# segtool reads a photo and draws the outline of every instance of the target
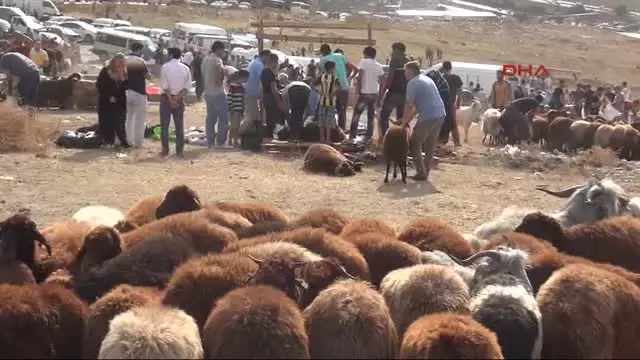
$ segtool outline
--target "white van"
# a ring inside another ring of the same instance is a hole
[[[94,48],[90,50],[102,59],[106,60],[110,57],[120,52],[129,53],[131,44],[135,42],[141,42],[144,46],[142,57],[147,61],[153,58],[156,50],[156,46],[150,38],[145,36],[107,28],[103,28],[98,30],[95,41]]]
[[[151,31],[150,29],[145,27],[131,26],[114,26],[114,30],[122,31],[135,34],[146,36],[151,38]]]
[[[20,8],[12,7],[0,6],[0,19],[7,21],[12,25],[14,29],[18,31],[23,33],[31,38],[38,38],[38,30],[42,28],[42,25],[37,22],[31,17],[27,16]]]
[[[476,84],[480,84],[481,88],[482,88],[481,95],[488,97],[491,91],[492,84],[496,81],[497,71],[502,70],[502,65],[476,63],[458,62],[453,61],[452,64],[452,73],[457,75],[462,79],[464,89],[468,87],[470,82]],[[438,69],[442,66],[442,63],[438,63],[427,70]]]
[[[99,28],[107,28],[119,26],[129,26],[133,25],[128,21],[124,20],[119,20],[107,18],[97,18],[99,19],[95,19],[92,23],[93,26]]]
[[[194,36],[192,44],[196,45],[206,53],[208,52],[215,41],[223,41],[228,48],[228,44],[229,40],[225,35],[225,37],[212,35],[203,35],[199,34]],[[256,47],[251,44],[244,41],[231,38],[231,49],[240,48],[248,50]]]
[[[225,29],[213,26],[193,23],[187,23],[179,22],[174,25],[172,43],[175,46],[181,49],[185,48],[187,44],[193,43],[195,35],[209,35],[220,36],[226,38],[228,33]]]

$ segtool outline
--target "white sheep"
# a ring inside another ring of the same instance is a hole
[[[488,134],[490,138],[490,143],[492,143],[497,139],[500,134],[502,130],[499,120],[501,115],[501,111],[497,109],[491,108],[486,110],[482,116],[481,121],[481,129],[484,135],[482,142],[484,144]]]
[[[474,99],[470,106],[461,106],[456,112],[456,118],[459,124],[463,125],[464,133],[464,142],[468,144],[468,132],[470,127],[472,123],[477,123],[481,120],[482,112],[482,104],[478,99]]]
[[[111,207],[100,205],[93,205],[89,206],[86,206],[77,211],[72,218],[77,221],[89,223],[93,226],[107,226],[112,227],[125,220],[125,214],[119,210]]]
[[[109,330],[102,343],[99,352],[98,359],[202,359],[204,354],[198,327],[194,319],[182,310],[159,306],[148,306],[135,308],[120,314],[113,318],[109,326]]]

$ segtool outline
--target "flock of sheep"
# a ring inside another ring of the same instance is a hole
[[[17,213],[0,223],[0,358],[194,359],[199,358],[345,358],[362,359],[435,358],[486,359],[517,358],[640,358],[640,349],[640,213],[639,198],[629,198],[613,180],[595,180],[558,191],[541,188],[546,193],[568,199],[565,208],[549,215],[533,209],[511,208],[464,236],[443,221],[429,216],[407,223],[400,232],[383,220],[372,218],[352,219],[331,209],[317,209],[292,219],[273,205],[257,201],[223,201],[204,203],[192,189],[181,184],[163,195],[140,198],[125,213],[106,206],[83,207],[72,218],[39,229],[26,213]]]

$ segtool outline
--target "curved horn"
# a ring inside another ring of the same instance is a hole
[[[481,251],[477,253],[466,259],[459,259],[452,255],[448,256],[459,265],[466,267],[470,265],[477,259],[483,257],[489,257],[495,259],[500,259],[501,255],[499,251],[493,250],[484,250],[486,251]]]
[[[248,257],[257,264],[260,265],[263,263],[263,260],[259,260],[255,258],[249,254],[246,254],[247,258]]]
[[[51,246],[50,245],[48,241],[40,232],[36,230],[34,234],[35,236],[35,241],[37,241],[37,242],[45,247],[49,256],[53,255],[52,254]]]
[[[618,195],[618,199],[620,202],[622,206],[627,206],[630,200],[630,198],[624,195]]]
[[[585,186],[587,184],[582,184],[580,185],[576,185],[568,188],[564,190],[557,191],[553,191],[540,186],[536,186],[535,189],[557,197],[566,198],[570,197],[575,191]]]
[[[357,279],[352,275],[342,266],[340,266],[340,269],[344,276],[352,280],[353,280]]]

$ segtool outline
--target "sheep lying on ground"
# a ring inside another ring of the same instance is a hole
[[[71,291],[55,284],[32,285],[20,286],[0,284],[0,358],[7,359],[17,358],[30,359],[80,359],[82,355],[82,342],[88,310],[86,305]]]
[[[203,208],[195,212],[195,214],[202,216],[210,222],[230,229],[237,233],[252,226],[252,223],[248,219],[241,215],[236,213],[221,210],[214,205],[208,205]]]
[[[125,216],[127,221],[136,225],[141,226],[156,220],[156,210],[159,205],[163,202],[163,196],[150,196],[138,199],[127,211]]]
[[[399,359],[476,359],[480,360],[491,359],[504,359],[495,334],[474,320],[472,316],[448,313],[423,316],[411,325],[406,332],[401,345]]]
[[[541,213],[534,213],[526,216],[521,224],[515,231],[530,234],[538,238],[546,240],[555,246],[558,250],[571,255],[580,256],[598,262],[608,263],[623,267],[634,272],[640,272],[640,265],[637,261],[640,257],[640,219],[629,217],[611,217],[596,222],[576,225],[565,230],[556,220]]]
[[[278,208],[270,204],[259,201],[219,201],[213,204],[207,205],[207,208],[213,207],[224,211],[238,214],[249,220],[252,224],[256,224],[260,222],[271,221],[279,221],[288,222],[289,220],[288,216]]]
[[[500,139],[503,135],[503,130],[500,124],[499,120],[502,113],[497,109],[490,108],[485,111],[481,119],[481,129],[484,135],[482,142],[483,145],[487,139],[487,136],[489,136],[489,144],[494,146],[499,144]]]
[[[93,226],[97,226],[101,225],[106,226],[115,226],[119,223],[125,221],[125,215],[119,210],[111,207],[100,205],[93,205],[84,207],[77,211],[72,217],[73,220],[89,223]]]
[[[309,338],[309,349],[311,357],[316,359],[329,358],[362,359],[396,359],[398,343],[398,336],[392,319],[383,297],[366,283],[352,280],[343,280],[335,283],[321,292],[317,297],[304,311],[305,324]]]
[[[306,226],[316,228],[323,228],[334,234],[340,234],[344,227],[349,221],[345,216],[332,209],[314,209],[300,216],[300,217],[293,221],[292,226],[302,227]]]
[[[637,340],[640,336],[640,289],[634,284],[617,275],[594,266],[582,265],[569,265],[554,273],[551,277],[541,288],[537,297],[542,315],[544,332],[544,344],[542,350],[542,357],[548,359],[634,359],[640,357],[640,344]]]
[[[323,173],[336,176],[353,176],[356,172],[361,170],[363,165],[362,163],[354,163],[349,160],[339,151],[329,145],[323,144],[312,144],[308,149],[304,156],[304,164],[303,169],[312,173]]]
[[[286,231],[292,230],[296,227],[288,223],[283,221],[269,221],[267,222],[260,222],[250,226],[241,230],[236,231],[236,235],[237,235],[239,239],[243,239],[261,236]],[[639,212],[640,214],[640,207]]]
[[[217,301],[215,306],[208,318],[202,332],[203,345],[206,359],[229,359],[233,358],[256,359],[261,358],[284,359],[309,359],[308,339],[302,314],[294,302],[282,292],[270,286],[250,286],[233,290]]]
[[[416,265],[409,267],[395,270],[389,273],[383,280],[380,286],[380,291],[385,299],[400,338],[404,335],[405,331],[414,321],[423,316],[440,312],[447,312],[469,314],[469,293],[467,285],[461,277],[452,269],[437,265]]]
[[[392,225],[383,220],[372,218],[364,218],[362,219],[355,219],[346,224],[340,234],[341,237],[347,240],[351,240],[360,235],[363,235],[367,233],[377,233],[392,238],[396,238],[396,232]],[[640,205],[637,210],[640,214]]]
[[[199,330],[193,319],[181,310],[156,306],[147,306],[135,308],[118,315],[110,322],[109,330],[102,343],[99,354],[97,359],[203,359],[203,350]]]
[[[93,359],[97,358],[103,340],[109,330],[109,324],[114,317],[131,309],[137,307],[152,304],[158,302],[158,291],[150,288],[136,287],[128,285],[120,285],[106,294],[90,306],[86,327],[83,346],[83,358],[88,359]]]
[[[397,238],[401,241],[406,242],[416,247],[422,251],[440,250],[457,257],[462,258],[466,258],[472,255],[473,251],[469,243],[454,229],[447,223],[434,217],[426,217],[414,221],[406,225]]]
[[[462,106],[456,110],[456,120],[458,124],[462,125],[464,132],[464,142],[468,144],[468,132],[470,127],[472,123],[477,123],[481,121],[482,111],[482,104],[479,100],[474,98],[470,106]]]
[[[393,179],[397,179],[397,168],[399,167],[403,183],[407,183],[407,159],[410,149],[411,129],[407,126],[390,126],[383,138],[382,145],[383,155],[386,161],[386,174],[384,180],[385,184],[390,180],[388,179],[391,167],[393,164]]]

